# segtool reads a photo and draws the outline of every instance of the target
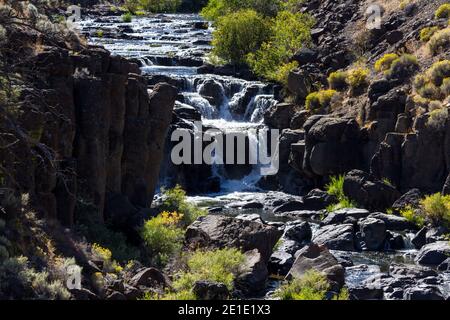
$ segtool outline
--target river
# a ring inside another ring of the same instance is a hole
[[[257,128],[264,128],[263,112],[276,103],[270,84],[254,81],[248,81],[234,77],[207,73],[199,73],[198,68],[207,57],[211,49],[212,28],[204,23],[199,16],[191,14],[165,14],[148,17],[134,18],[131,23],[123,23],[120,17],[98,17],[88,18],[80,22],[82,32],[90,35],[89,39],[90,43],[103,46],[113,54],[133,59],[140,63],[143,74],[149,77],[166,77],[175,81],[181,92],[174,108],[194,108],[200,113],[204,125],[215,127],[225,132],[242,131]],[[222,166],[213,166],[213,174],[220,179],[220,191],[191,195],[189,200],[207,208],[219,208],[220,213],[239,214],[243,212],[237,204],[254,200],[264,201],[268,193],[259,189],[256,183],[261,177],[256,165],[245,175],[235,179],[229,177]],[[347,286],[356,286],[369,277],[386,273],[392,263],[412,264],[416,252],[409,243],[406,250],[391,252],[365,253],[349,253],[354,265],[346,269]],[[265,209],[249,209],[244,213],[259,214],[267,221],[275,222],[281,220]],[[215,99],[220,101],[213,103],[200,94],[211,82],[219,94]],[[407,244],[411,235],[403,235]],[[165,183],[163,175],[161,185]],[[116,36],[119,29],[120,36]]]

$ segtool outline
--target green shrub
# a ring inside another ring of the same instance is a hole
[[[280,4],[284,1],[272,0],[209,0],[207,5],[200,12],[201,16],[208,20],[214,21],[218,21],[222,17],[234,12],[245,9],[251,9],[255,11],[264,16],[275,16],[277,12],[281,7]]]
[[[265,19],[253,10],[248,9],[227,15],[219,19],[216,30],[213,33],[213,54],[225,60],[235,64],[245,62],[247,54],[255,52],[259,49],[263,42],[269,38],[269,25]]]
[[[131,13],[128,12],[122,15],[122,21],[126,23],[128,23],[132,22],[133,17]]]
[[[179,225],[183,216],[175,212],[172,213],[164,212],[159,215],[145,222],[141,232],[141,236],[148,250],[149,250],[151,259],[156,263],[162,265],[168,262],[169,258],[181,250],[184,233],[184,230]]]
[[[424,211],[426,216],[430,219],[433,224],[438,225],[442,224],[448,227],[450,226],[450,195],[445,195],[445,196],[440,193],[437,193],[426,197],[421,201],[421,205]]]
[[[444,79],[450,77],[450,60],[444,60],[435,63],[429,68],[426,74],[430,82],[434,84],[436,86],[441,86],[443,82]]]
[[[450,77],[445,77],[440,88],[441,93],[446,97],[450,95]]]
[[[424,226],[425,224],[425,219],[421,213],[417,210],[410,206],[406,206],[406,207],[400,210],[400,215],[406,219],[411,223],[412,223],[420,228]]]
[[[287,63],[281,65],[278,70],[274,75],[273,81],[274,80],[286,86],[287,86],[289,74],[295,69],[298,67],[298,62],[294,61]]]
[[[256,53],[249,53],[246,58],[247,62],[251,67],[255,74],[262,77],[273,80],[280,80],[280,69],[290,62],[291,57],[301,48],[310,44],[311,40],[311,28],[314,24],[314,19],[309,14],[297,13],[292,13],[288,11],[280,11],[271,24],[270,39],[263,43]]]
[[[68,300],[71,296],[70,294],[64,285],[62,279],[51,278],[46,271],[36,271],[30,264],[28,258],[21,256],[9,258],[0,263],[0,291],[9,295],[13,299],[28,299],[51,300]],[[16,289],[20,287],[20,291]]]
[[[245,260],[244,254],[236,248],[226,248],[212,251],[197,251],[187,256],[186,269],[176,274],[172,286],[173,290],[165,292],[163,295],[150,293],[144,296],[144,300],[194,300],[197,298],[192,290],[195,282],[203,280],[221,283],[227,286],[228,290],[232,290],[235,277],[239,274],[241,267]]]
[[[427,99],[439,99],[440,97],[440,89],[433,84],[432,83],[428,83],[424,85],[424,86],[417,89],[418,94],[423,97]]]
[[[129,12],[132,14],[136,14],[140,6],[139,0],[125,0],[124,4],[124,8]]]
[[[330,289],[330,285],[325,275],[319,272],[313,270],[309,270],[300,278],[295,278],[292,282],[283,285],[275,292],[275,296],[282,300],[327,300],[327,295]],[[343,289],[340,294],[334,297],[335,300],[348,300],[349,298],[347,289]]]
[[[449,19],[450,17],[450,5],[449,3],[445,3],[438,8],[435,13],[435,18],[438,19]]]
[[[336,197],[338,203],[330,205],[327,209],[328,212],[330,212],[345,208],[352,208],[356,206],[344,193],[344,183],[345,177],[342,175],[338,176],[334,176],[330,177],[330,181],[325,187],[325,189],[329,195]]]
[[[406,79],[410,77],[419,70],[419,64],[417,59],[415,56],[408,54],[403,54],[398,58],[393,61],[390,68],[386,73],[389,77],[399,79]]]
[[[448,109],[446,108],[439,108],[430,112],[430,113],[426,126],[430,128],[434,130],[434,131],[441,132],[445,131],[447,121],[449,116],[448,115]]]
[[[188,270],[179,273],[173,283],[173,287],[178,291],[188,290],[192,289],[196,281],[205,280],[226,284],[225,285],[231,290],[233,286],[233,282],[235,278],[239,273],[241,267],[245,260],[245,256],[240,250],[233,248],[227,248],[225,249],[219,249],[212,251],[197,251],[188,257],[187,266]]]
[[[182,0],[139,0],[140,5],[144,10],[155,13],[160,12],[174,12],[178,9],[182,2]]]
[[[450,28],[447,28],[436,32],[430,39],[428,43],[431,53],[435,54],[448,48],[450,44]]]
[[[161,210],[169,212],[177,212],[182,215],[182,223],[184,227],[189,225],[200,217],[206,215],[207,211],[198,207],[195,205],[188,202],[186,198],[186,193],[178,184],[174,189],[163,190],[163,204]]]
[[[346,80],[349,86],[353,89],[363,88],[364,87],[368,85],[368,77],[370,73],[370,71],[366,68],[359,67],[348,71]]]
[[[96,36],[100,38],[102,38],[104,35],[104,31],[102,30],[97,30],[96,32]]]
[[[398,55],[394,53],[389,53],[391,54],[386,54],[382,57],[376,61],[374,67],[377,72],[384,72],[388,71],[391,67],[392,63],[400,57]]]
[[[331,103],[333,98],[337,93],[337,91],[335,90],[329,89],[331,90],[321,90],[317,92],[313,92],[309,94],[306,98],[305,107],[308,110],[313,112],[316,111],[323,110],[329,107]]]
[[[103,247],[98,244],[93,244],[91,249],[92,253],[94,256],[96,261],[102,261],[103,265],[103,271],[107,273],[120,273],[122,270],[121,266],[115,261],[112,258],[112,252],[108,249]]]
[[[337,90],[342,90],[346,88],[347,86],[347,81],[346,83],[347,76],[347,72],[343,71],[337,71],[331,73],[328,78],[328,82],[330,89]]]
[[[439,31],[439,27],[435,26],[431,27],[427,27],[423,28],[420,32],[420,37],[419,35],[420,40],[424,42],[428,42],[434,34],[438,31]]]

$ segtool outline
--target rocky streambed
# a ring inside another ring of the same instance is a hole
[[[311,268],[323,271],[336,287],[348,286],[352,299],[450,299],[450,279],[449,266],[450,246],[442,230],[425,228],[420,230],[403,218],[394,215],[361,209],[343,209],[329,213],[324,209],[333,201],[324,191],[314,190],[304,197],[278,192],[263,191],[260,184],[261,178],[257,166],[247,165],[226,166],[222,165],[172,166],[167,155],[161,175],[161,186],[179,183],[192,194],[189,200],[209,210],[210,215],[194,223],[186,232],[187,245],[210,247],[236,246],[245,249],[250,261],[244,274],[236,282],[244,297],[270,298],[280,279],[299,276]],[[210,51],[211,27],[195,15],[157,15],[150,17],[135,18],[131,23],[123,23],[119,17],[92,17],[80,22],[81,31],[89,36],[90,42],[103,46],[114,54],[126,57],[139,63],[150,88],[159,82],[168,82],[179,89],[171,130],[184,128],[192,133],[196,130],[192,122],[202,120],[205,127],[213,127],[228,133],[264,128],[263,114],[277,102],[274,87],[270,84],[255,81],[246,73],[204,64]],[[170,150],[171,144],[168,140],[165,147]]]

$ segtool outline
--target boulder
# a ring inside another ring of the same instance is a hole
[[[245,261],[240,267],[239,275],[236,278],[234,284],[236,289],[240,291],[246,295],[252,295],[257,294],[265,289],[267,279],[269,274],[267,267],[267,261],[264,260],[263,257],[257,249],[255,249],[245,252]]]
[[[428,244],[422,247],[415,259],[418,264],[427,265],[438,266],[447,259],[450,255],[450,245],[448,241],[440,241],[434,243]]]
[[[323,191],[319,189],[314,189],[311,191],[303,198],[304,208],[308,210],[321,210],[325,209],[330,205],[337,202],[337,200],[335,196],[330,195],[325,191]]]
[[[301,243],[305,241],[310,241],[312,237],[312,231],[310,226],[308,222],[304,222],[300,221],[301,222],[293,222],[289,223],[286,225],[285,232],[284,236],[287,238],[298,242]]]
[[[295,200],[291,200],[277,207],[272,211],[275,213],[279,213],[296,211],[300,211],[304,209],[305,207],[303,203],[303,202]]]
[[[285,103],[280,103],[273,106],[267,110],[264,114],[264,123],[271,128],[278,129],[283,129],[290,128],[290,124],[292,119],[294,115],[298,110],[298,106],[293,104]]]
[[[130,285],[134,287],[138,287],[141,286],[151,288],[156,286],[158,287],[162,286],[166,286],[166,280],[164,276],[158,269],[154,268],[145,268],[137,273],[130,281]]]
[[[199,87],[198,91],[200,95],[206,99],[213,105],[219,108],[222,104],[225,96],[223,87],[220,83],[214,80],[205,80]]]
[[[418,231],[412,239],[411,241],[415,247],[417,249],[421,249],[427,242],[426,236],[428,229],[425,227],[422,228],[422,229]]]
[[[346,196],[356,202],[360,206],[372,210],[378,210],[382,211],[392,206],[393,204],[400,196],[399,192],[391,185],[382,181],[377,181],[368,174],[359,170],[352,170],[345,176],[344,183],[344,192]]]
[[[193,292],[197,298],[197,299],[202,300],[227,300],[229,297],[229,292],[227,286],[222,283],[213,282],[209,281],[205,281],[201,280],[194,283]]]
[[[423,196],[421,191],[418,189],[411,189],[400,197],[400,198],[396,200],[392,206],[392,209],[399,211],[409,206],[416,208],[418,207]]]
[[[387,230],[396,231],[413,230],[417,230],[417,226],[414,224],[410,222],[405,218],[398,216],[390,214],[378,213],[373,213],[369,215],[369,217],[381,220],[385,223]]]
[[[201,248],[216,248],[233,247],[241,249],[244,252],[255,249],[258,249],[264,261],[268,261],[275,245],[283,233],[275,227],[258,222],[239,219],[218,215],[209,215],[200,218],[188,227],[185,234],[185,242],[188,248],[194,249]]]
[[[355,251],[354,232],[354,226],[351,224],[345,224],[341,225],[332,225],[324,226],[317,230],[312,240],[315,243],[326,246],[327,248],[332,250],[351,251]]]
[[[269,260],[268,269],[271,274],[279,275],[282,276],[286,276],[291,268],[295,260],[293,255],[287,252],[276,250],[272,255]]]
[[[372,251],[383,250],[386,238],[386,225],[384,221],[378,219],[372,218],[368,218],[359,222],[360,230],[360,235],[362,243],[362,248]]]
[[[338,262],[335,257],[331,254],[327,248],[314,243],[306,246],[296,253],[297,258],[287,276],[288,279],[302,277],[308,270],[313,270],[324,273],[330,281],[334,283],[339,287],[343,286],[345,282],[345,270]]]

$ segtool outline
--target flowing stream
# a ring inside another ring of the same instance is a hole
[[[211,49],[210,44],[213,29],[196,15],[190,14],[165,14],[151,17],[134,18],[131,23],[123,23],[119,17],[88,18],[80,23],[82,32],[89,35],[90,43],[103,46],[114,54],[134,59],[140,63],[144,75],[161,77],[175,82],[181,91],[175,108],[193,108],[200,113],[204,125],[217,128],[224,132],[240,132],[263,128],[263,112],[278,102],[274,98],[271,86],[262,82],[248,81],[233,77],[208,73],[200,74],[197,69],[207,57]],[[266,193],[256,188],[256,183],[261,177],[256,165],[246,176],[234,180],[227,177],[222,166],[213,166],[213,174],[220,178],[221,186],[220,192],[191,196],[190,200],[204,207],[225,207],[236,202],[263,199]],[[411,264],[416,251],[410,248],[409,250],[387,253],[349,253],[356,267],[346,269],[348,286],[356,285],[372,275],[387,272],[390,264],[396,262]],[[262,209],[249,209],[244,213],[258,213],[266,220],[277,222],[277,218]],[[233,207],[228,209],[229,214],[240,214],[242,210],[233,211]],[[213,95],[213,99],[206,98],[204,92]],[[368,266],[362,268],[357,266]]]

